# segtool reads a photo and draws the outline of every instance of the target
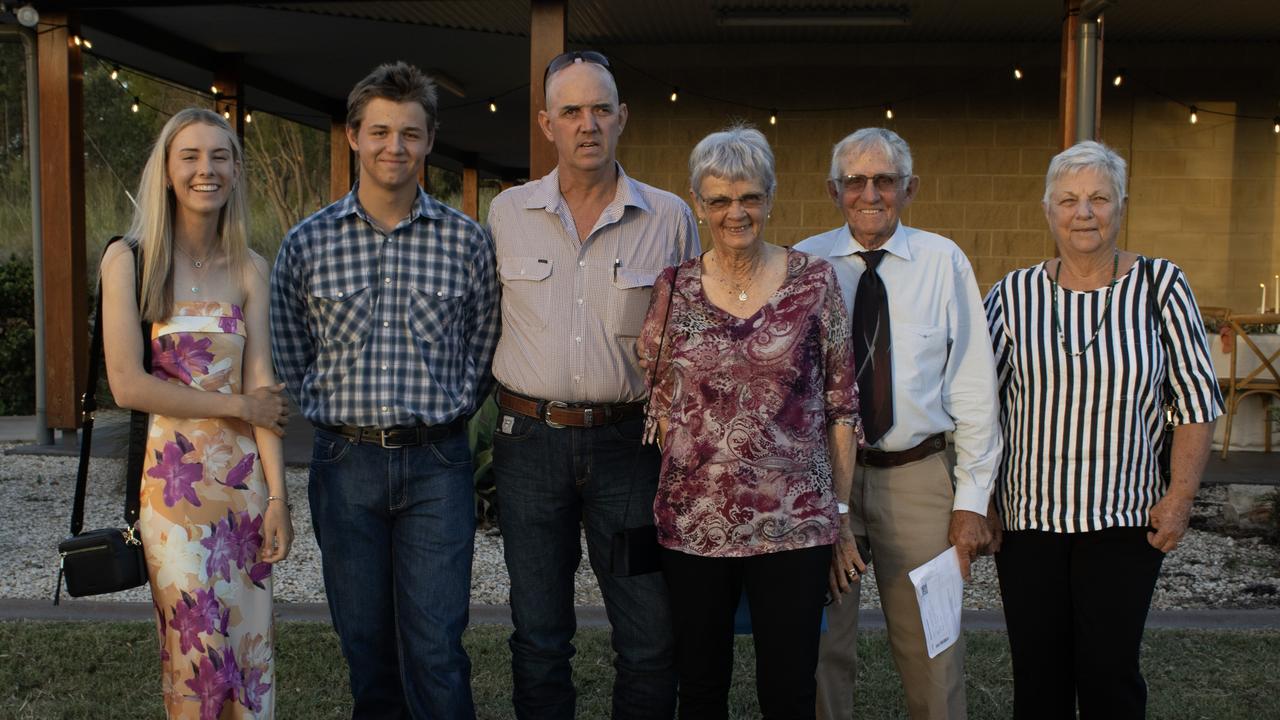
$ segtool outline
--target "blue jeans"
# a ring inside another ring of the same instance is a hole
[[[331,614],[347,662],[354,703],[352,718],[474,719],[470,679],[471,665],[460,639],[467,624],[475,525],[471,461],[466,433],[458,433],[438,443],[395,449],[353,443],[341,436],[317,428],[310,470],[309,496],[315,533],[321,550],[325,585]]]
[[[580,563],[582,527],[586,534],[589,561],[598,580],[612,629],[615,675],[612,706],[614,718],[672,718],[676,694],[673,639],[668,594],[661,573],[615,578],[609,571],[609,547],[614,532],[628,526],[650,525],[660,457],[655,447],[639,445],[644,420],[635,419],[591,429],[551,428],[536,420],[503,412],[494,435],[494,467],[506,563],[511,578],[513,703],[519,720],[573,720],[576,697],[570,666],[576,622],[574,610],[574,575]]]

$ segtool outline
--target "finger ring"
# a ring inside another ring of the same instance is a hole
[[[855,568],[850,568],[845,571],[847,576],[851,580],[856,578],[858,574]]]

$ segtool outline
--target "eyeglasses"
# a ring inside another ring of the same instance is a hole
[[[722,212],[730,209],[736,201],[745,209],[753,210],[763,207],[769,199],[762,193],[749,193],[736,198],[724,196],[716,196],[709,198],[705,198],[699,195],[699,199],[707,209],[716,212]]]
[[[897,189],[899,181],[908,176],[900,174],[876,174],[872,176],[860,175],[848,175],[830,180],[845,192],[860,193],[864,191],[868,180],[871,180],[877,192],[882,193],[889,193]]]
[[[548,64],[544,74],[544,87],[549,76],[571,64],[582,62],[600,65],[605,68],[609,68],[610,64],[606,56],[596,51],[569,51],[556,56]]]

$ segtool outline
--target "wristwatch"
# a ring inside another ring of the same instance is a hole
[[[848,504],[841,502],[837,502],[837,506],[838,514],[843,515],[849,514],[850,509]]]

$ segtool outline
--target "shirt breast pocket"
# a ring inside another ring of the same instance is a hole
[[[894,359],[893,366],[895,372],[900,372],[902,376],[894,379],[894,386],[915,390],[923,390],[941,385],[948,351],[946,334],[944,328],[930,325],[895,322],[891,327]]]
[[[369,328],[371,313],[371,294],[367,284],[328,282],[318,284],[313,288],[309,299],[312,317],[316,318],[318,335],[324,343],[348,344],[362,342]]]
[[[551,261],[532,257],[510,257],[500,260],[499,271],[502,288],[502,312],[505,320],[527,327],[542,328],[546,326],[551,296],[551,283],[547,281],[551,277],[553,267]]]
[[[661,268],[655,269],[632,267],[617,267],[612,283],[614,287],[610,297],[610,310],[609,325],[617,337],[638,337],[640,333],[649,305],[654,283],[661,272]]]
[[[410,307],[410,327],[416,339],[423,343],[432,344],[438,343],[447,338],[460,336],[462,330],[459,326],[462,315],[463,289],[456,284],[443,282],[433,286],[415,286],[411,288]]]

